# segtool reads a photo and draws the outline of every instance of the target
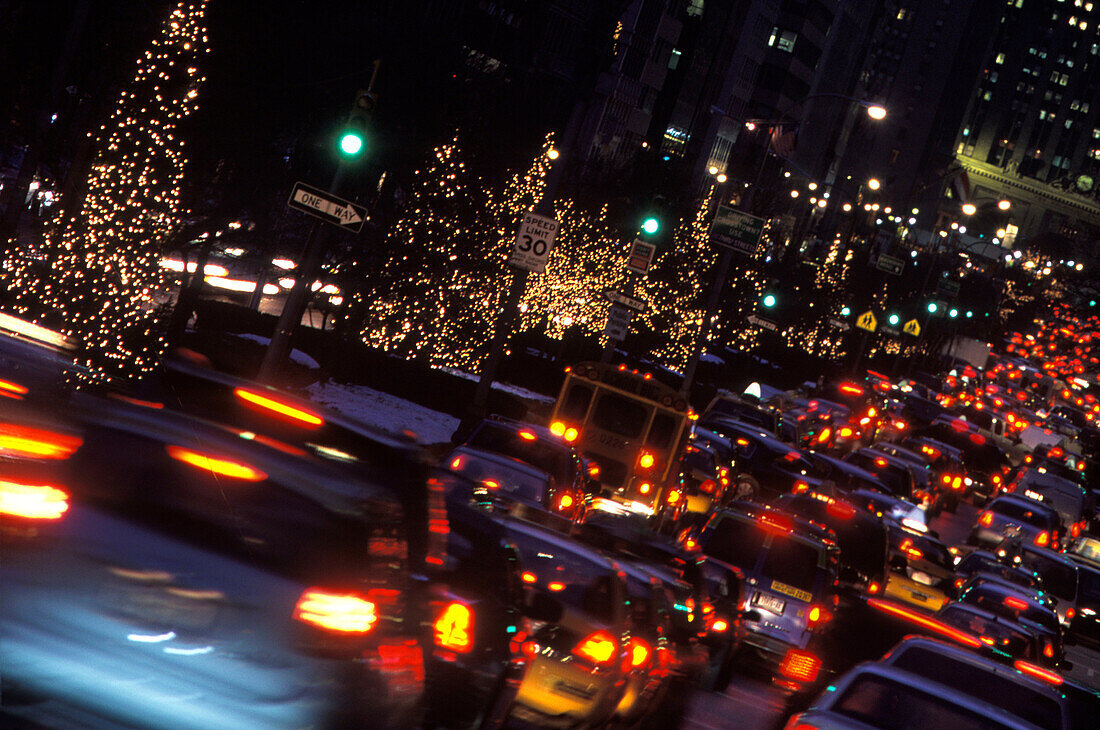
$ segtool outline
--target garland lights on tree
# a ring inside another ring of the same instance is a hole
[[[178,3],[161,25],[159,33],[139,59],[133,80],[122,92],[108,122],[99,130],[86,195],[76,216],[63,230],[50,232],[43,252],[8,250],[5,277],[18,309],[59,329],[79,343],[89,377],[95,381],[136,375],[151,370],[165,343],[155,315],[155,297],[163,292],[160,245],[182,219],[180,192],[186,160],[179,122],[196,110],[198,90],[205,79],[198,71],[198,60],[210,50],[204,20],[206,0]]]

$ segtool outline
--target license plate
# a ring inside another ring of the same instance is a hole
[[[785,606],[785,601],[763,593],[757,593],[753,600],[753,605],[763,608],[778,615],[783,613]]]

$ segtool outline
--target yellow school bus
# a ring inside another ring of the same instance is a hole
[[[637,510],[654,514],[665,499],[677,500],[681,496],[669,494],[679,478],[678,458],[690,431],[690,411],[685,398],[647,373],[605,363],[585,362],[569,367],[550,419],[551,430],[571,440],[578,450],[599,465],[599,480],[604,494]]]

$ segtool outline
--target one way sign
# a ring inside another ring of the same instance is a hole
[[[338,226],[343,229],[359,233],[367,216],[367,209],[322,190],[297,182],[292,190],[287,206],[306,213]]]

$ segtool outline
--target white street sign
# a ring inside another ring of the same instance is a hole
[[[551,251],[554,238],[560,225],[559,220],[531,213],[526,213],[517,233],[515,245],[509,261],[512,265],[532,272],[544,273],[547,260]]]
[[[297,182],[293,187],[288,206],[319,218],[347,230],[360,232],[367,215],[367,209],[337,196],[329,192]]]

